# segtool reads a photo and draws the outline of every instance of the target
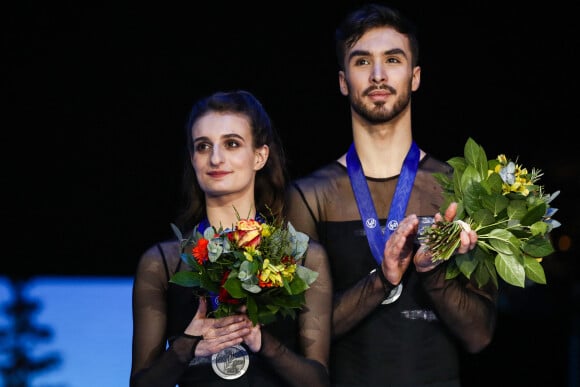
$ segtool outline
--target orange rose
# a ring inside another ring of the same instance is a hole
[[[234,234],[234,240],[239,248],[243,248],[252,247],[254,248],[260,244],[262,231],[262,226],[258,221],[251,219],[246,220],[240,220],[237,222]]]

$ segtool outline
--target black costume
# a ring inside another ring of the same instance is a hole
[[[333,162],[307,176],[294,181],[288,192],[289,221],[298,229],[325,246],[330,262],[335,294],[334,319],[334,335],[331,349],[330,370],[332,383],[336,386],[459,386],[459,349],[461,344],[470,351],[491,336],[495,322],[495,306],[496,292],[489,288],[486,296],[472,288],[463,279],[445,280],[445,263],[426,273],[417,273],[412,263],[402,279],[403,289],[400,298],[395,302],[384,305],[374,300],[372,306],[364,295],[371,283],[370,272],[374,269],[381,270],[370,250],[346,168],[338,162]],[[420,162],[405,215],[414,213],[418,216],[432,216],[439,211],[443,200],[440,186],[432,176],[434,172],[452,172],[448,165],[426,155]],[[387,217],[398,177],[382,179],[366,178],[382,228]],[[356,312],[360,307],[372,311],[359,322]],[[344,297],[341,293],[353,286],[355,290]],[[349,327],[343,331],[336,324]]]
[[[295,354],[304,352],[304,347],[318,338],[317,315],[307,316],[310,310],[299,313],[296,320],[287,318],[262,327],[262,349],[267,345],[270,353],[275,352],[275,356],[264,356],[260,353],[255,354],[246,348],[250,356],[250,364],[245,374],[237,379],[225,380],[215,374],[210,363],[211,357],[194,357],[191,350],[199,339],[182,335],[198,309],[198,300],[191,288],[183,287],[169,282],[169,278],[177,271],[182,270],[185,265],[181,260],[178,241],[160,243],[150,249],[140,258],[133,289],[133,355],[131,387],[152,386],[158,387],[224,386],[325,386],[326,371],[320,363]],[[318,272],[319,276],[306,293],[307,304],[312,305],[322,293],[332,291],[326,257],[317,244],[313,247],[311,243],[302,264]],[[315,367],[303,367],[305,362]],[[307,334],[300,332],[300,325]],[[330,314],[330,305],[328,305],[328,317]]]

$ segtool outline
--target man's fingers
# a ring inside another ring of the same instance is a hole
[[[444,215],[445,220],[451,222],[449,221],[453,221],[454,217],[456,216],[457,210],[457,204],[456,202],[452,202],[447,208]]]

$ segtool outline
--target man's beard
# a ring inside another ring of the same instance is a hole
[[[350,93],[350,102],[353,110],[363,118],[373,124],[380,124],[388,122],[399,115],[410,103],[411,95],[410,89],[407,89],[401,96],[397,98],[391,110],[387,109],[384,102],[376,102],[371,109],[367,108],[362,99],[353,97]],[[398,97],[396,90],[388,86],[384,86],[383,89],[387,89],[391,92],[392,96]],[[364,96],[368,95],[369,91],[370,92],[378,88],[371,88],[364,91]]]

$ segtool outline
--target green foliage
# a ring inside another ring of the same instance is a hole
[[[178,272],[171,277],[170,282],[187,287],[192,287],[195,294],[202,296],[210,295],[213,299],[218,301],[217,307],[210,314],[218,318],[238,313],[241,306],[245,305],[248,316],[254,324],[269,324],[281,316],[296,318],[296,311],[302,308],[306,302],[304,293],[317,278],[319,274],[301,265],[301,261],[307,250],[309,240],[306,235],[295,230],[289,222],[284,225],[276,224],[260,223],[254,220],[239,220],[233,229],[217,229],[209,227],[201,232],[196,227],[186,239],[173,224],[174,232],[181,242],[181,259],[189,268]]]
[[[550,203],[560,192],[549,195],[544,194],[542,185],[535,184],[543,173],[533,168],[531,172],[502,155],[488,161],[485,150],[470,137],[464,146],[464,157],[453,157],[447,161],[453,168],[453,176],[437,173],[433,175],[442,188],[444,197],[442,214],[451,202],[458,202],[457,217],[451,222],[439,222],[432,228],[426,230],[421,240],[428,245],[433,253],[433,260],[452,260],[448,266],[446,278],[454,278],[459,275],[474,279],[481,288],[490,281],[498,287],[498,276],[509,284],[524,288],[527,280],[540,284],[546,284],[545,274],[540,261],[554,251],[548,232],[561,224],[551,217],[558,210],[550,207]],[[459,244],[459,234],[464,227],[473,229],[478,235],[477,247],[466,254],[454,254]]]

